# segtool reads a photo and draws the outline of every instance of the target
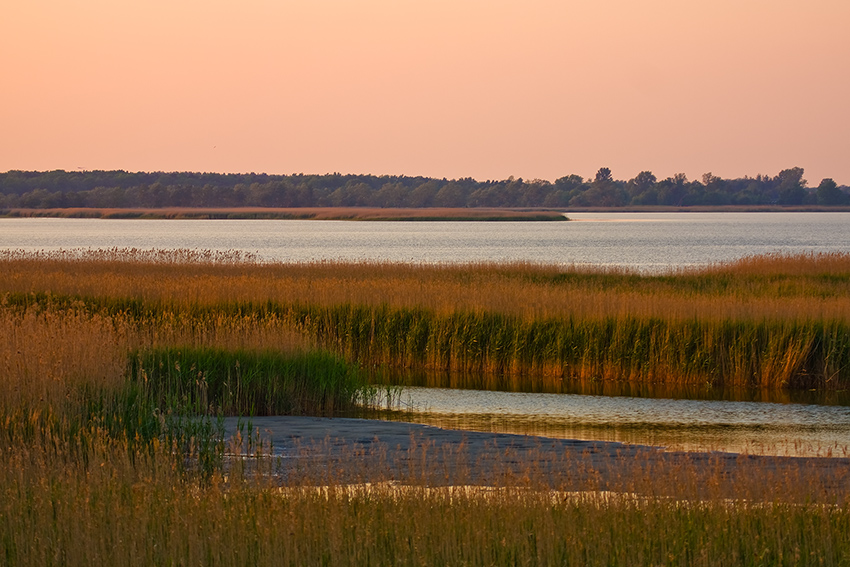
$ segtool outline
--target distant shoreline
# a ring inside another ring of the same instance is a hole
[[[554,210],[477,208],[386,208],[334,207],[284,208],[247,207],[232,208],[152,208],[138,209],[104,208],[0,209],[0,218],[65,218],[122,219],[229,220],[263,219],[268,220],[340,220],[363,221],[564,221],[568,220],[563,212]]]
[[[181,220],[334,220],[371,221],[567,221],[569,213],[676,213],[691,212],[695,213],[716,212],[850,212],[850,207],[757,205],[759,206],[704,206],[682,207],[656,206],[607,207],[571,207],[559,210],[526,208],[391,208],[365,207],[329,207],[273,208],[266,207],[208,208],[178,207],[156,208],[20,208],[0,209],[0,218],[59,218]]]

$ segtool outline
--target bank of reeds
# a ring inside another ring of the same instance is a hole
[[[440,315],[427,310],[376,308],[343,305],[323,308],[293,307],[295,321],[321,342],[367,364],[414,368],[423,367],[441,371],[509,373],[569,380],[620,380],[642,382],[698,383],[719,386],[822,388],[844,388],[850,377],[850,326],[836,321],[790,321],[668,320],[646,317],[529,320],[507,315],[467,312]]]
[[[825,319],[850,320],[850,254],[757,257],[712,267],[658,275],[643,275],[615,269],[548,266],[530,264],[426,265],[321,262],[270,265],[240,254],[185,251],[113,250],[109,251],[44,253],[0,252],[0,294],[47,293],[69,297],[133,299],[148,304],[220,306],[229,303],[299,302],[308,305],[366,305],[433,309],[438,312],[481,311],[535,318],[565,317],[592,318],[635,316],[674,319]]]
[[[263,264],[236,254],[112,251],[92,253],[31,254],[6,253],[0,278],[3,305],[10,310],[68,309],[126,319],[139,328],[156,328],[159,335],[190,333],[194,339],[220,333],[221,326],[242,326],[230,337],[249,337],[254,349],[278,350],[280,343],[303,340],[329,347],[364,365],[523,375],[558,380],[614,380],[770,388],[846,388],[850,375],[850,255],[835,254],[747,258],[730,264],[659,275],[642,275],[623,271],[525,265],[414,266],[393,264]],[[162,344],[185,344],[173,339]]]
[[[339,358],[324,351],[284,353],[277,351],[231,351],[218,348],[182,348],[172,347],[135,352],[130,355],[130,375],[146,390],[145,394],[159,409],[180,408],[186,413],[197,415],[235,415],[254,416],[277,415],[333,415],[334,411],[349,409],[352,403],[358,400],[364,385],[354,369]]]

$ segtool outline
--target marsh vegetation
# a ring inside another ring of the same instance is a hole
[[[850,256],[841,253],[751,257],[727,264],[655,275],[643,275],[619,269],[563,268],[530,264],[426,265],[327,262],[283,264],[253,262],[236,253],[113,251],[85,253],[5,253],[1,259],[0,291],[6,310],[17,313],[58,312],[118,321],[151,337],[154,331],[173,335],[166,345],[185,340],[214,342],[228,333],[231,345],[249,344],[255,349],[279,349],[279,342],[295,340],[326,348],[363,367],[427,368],[519,376],[556,383],[582,380],[709,384],[713,386],[845,389],[850,377],[850,344],[847,339],[850,320]]]
[[[826,479],[811,467],[751,469],[734,479],[705,461],[649,471],[643,463],[622,463],[620,476],[603,488],[592,473],[552,478],[532,469],[494,476],[485,488],[444,487],[427,446],[413,450],[414,469],[383,465],[384,477],[368,477],[355,459],[281,461],[256,452],[250,459],[230,459],[216,417],[268,413],[337,414],[367,397],[364,367],[451,368],[558,384],[572,380],[736,384],[766,388],[847,388],[850,257],[842,254],[762,257],[691,271],[649,277],[618,270],[567,269],[533,265],[418,266],[387,264],[262,264],[232,253],[112,251],[39,254],[4,252],[0,258],[0,555],[6,565],[151,564],[471,564],[668,564],[673,565],[846,564],[850,561],[848,477],[837,474]],[[302,467],[283,482],[273,472],[281,466]]]

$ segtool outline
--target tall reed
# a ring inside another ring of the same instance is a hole
[[[70,258],[8,253],[3,260],[10,268],[0,274],[0,289],[7,289],[2,302],[10,310],[73,309],[129,321],[136,329],[157,329],[147,342],[151,345],[219,345],[226,334],[233,348],[273,350],[316,341],[366,365],[546,376],[553,380],[614,380],[771,388],[845,388],[850,375],[848,344],[850,258],[840,254],[758,257],[703,269],[648,276],[617,270],[596,270],[528,265],[413,266],[386,264],[261,264],[239,257],[123,251],[110,251]]]
[[[89,312],[78,302],[67,303],[50,299],[21,309],[7,304],[0,312],[0,435],[9,439],[21,435],[32,441],[46,436],[70,442],[91,427],[98,427],[113,437],[146,443],[158,438],[168,441],[195,435],[199,441],[215,433],[199,416],[246,415],[261,413],[307,413],[330,414],[348,408],[366,393],[363,381],[354,368],[332,354],[305,348],[306,343],[278,319],[212,315],[188,319],[171,312],[133,314],[128,310]]]
[[[331,415],[336,411],[349,409],[362,392],[363,384],[355,369],[337,357],[322,351],[287,353],[276,351],[232,351],[214,348],[186,348],[170,347],[130,353],[130,372],[136,383],[143,385],[147,396],[160,409],[174,408],[193,415],[243,415],[248,416],[301,414]]]

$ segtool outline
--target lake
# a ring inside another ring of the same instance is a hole
[[[563,265],[586,265],[627,268],[652,273],[728,261],[751,255],[775,253],[850,252],[850,213],[575,213],[569,222],[382,222],[354,221],[21,219],[0,219],[0,249],[46,250],[130,248],[235,250],[255,255],[259,261],[298,262],[325,260],[359,260],[423,263],[509,262],[519,261]],[[846,456],[850,442],[850,408],[844,405],[771,403],[730,400],[678,399],[663,397],[606,396],[525,392],[500,392],[410,387],[403,394],[405,409],[384,416],[448,427],[627,442],[682,448],[799,455],[826,454]]]
[[[562,265],[618,266],[650,272],[729,261],[748,255],[782,252],[850,252],[850,213],[570,213],[571,222],[399,222],[271,220],[118,220],[96,219],[0,219],[0,249],[53,250],[76,248],[112,248],[237,250],[253,254],[264,261],[360,260],[423,263],[505,262],[523,261]]]

